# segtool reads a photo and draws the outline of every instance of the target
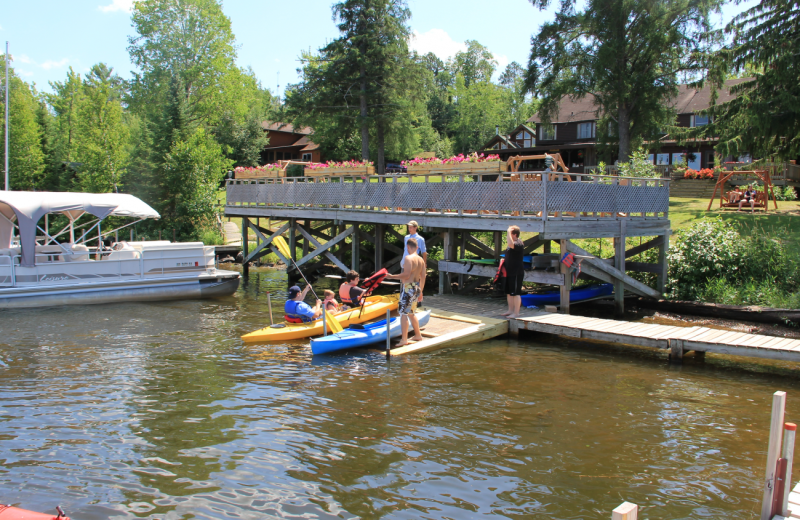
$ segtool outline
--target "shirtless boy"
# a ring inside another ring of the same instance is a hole
[[[401,274],[395,275],[387,275],[386,279],[398,279],[402,284],[402,288],[399,305],[399,312],[401,316],[402,341],[396,346],[408,345],[409,319],[414,329],[414,336],[411,340],[418,341],[423,340],[420,330],[418,320],[414,313],[414,308],[421,295],[424,288],[425,274],[425,262],[417,253],[417,241],[413,238],[409,238],[406,243],[407,253]]]

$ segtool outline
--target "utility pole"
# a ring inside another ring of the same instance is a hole
[[[5,181],[4,190],[9,191],[9,114],[10,110],[9,103],[9,42],[6,40],[5,65],[5,77],[6,81],[5,96],[5,129],[4,133],[5,147],[5,156],[4,163]]]

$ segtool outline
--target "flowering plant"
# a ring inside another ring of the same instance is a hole
[[[425,159],[417,158],[409,160],[405,160],[400,163],[404,166],[430,164],[453,164],[470,163],[493,162],[501,162],[500,156],[495,154],[486,156],[487,155],[475,153],[467,155],[461,154],[445,159],[433,158]]]
[[[241,173],[260,174],[265,174],[278,172],[283,170],[280,164],[268,164],[264,165],[255,167],[237,167],[233,170],[235,174]]]
[[[363,161],[351,160],[341,162],[329,161],[326,163],[312,163],[305,166],[306,169],[314,170],[327,168],[336,169],[362,168],[365,167],[373,166],[373,161]]]
[[[711,168],[703,168],[705,169],[701,169],[698,173],[698,178],[703,179],[713,179],[715,176],[715,170]]]

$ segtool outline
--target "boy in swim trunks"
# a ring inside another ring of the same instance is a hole
[[[406,243],[407,254],[401,274],[395,275],[387,275],[386,279],[397,279],[403,284],[399,304],[399,312],[401,316],[402,341],[396,346],[408,345],[409,319],[414,329],[414,336],[411,340],[418,341],[423,340],[420,330],[418,320],[414,313],[415,308],[424,288],[425,274],[425,262],[417,253],[417,241],[413,238],[409,238]]]

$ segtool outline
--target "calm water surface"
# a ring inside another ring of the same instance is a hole
[[[0,313],[0,502],[48,512],[59,503],[76,519],[131,518],[487,518],[606,518],[624,499],[641,505],[640,518],[702,518],[751,519],[760,508],[759,482],[763,476],[771,395],[778,388],[789,392],[788,420],[800,418],[800,380],[789,367],[748,365],[711,357],[707,363],[670,369],[660,353],[633,349],[615,350],[549,342],[500,340],[387,362],[378,350],[313,359],[307,343],[243,345],[238,336],[266,324],[266,290],[285,295],[284,272],[254,272],[235,296],[225,300],[21,310]]]

